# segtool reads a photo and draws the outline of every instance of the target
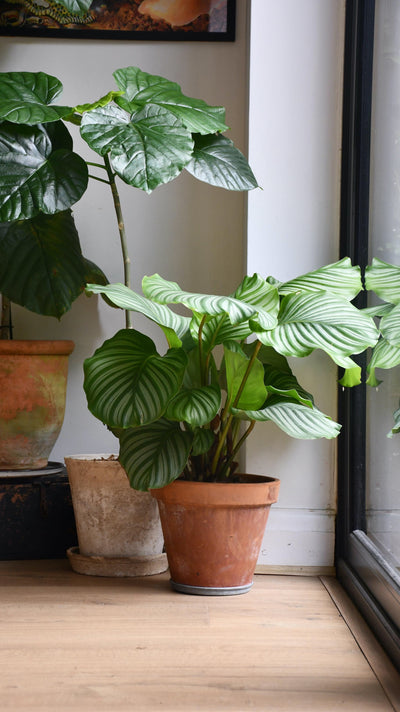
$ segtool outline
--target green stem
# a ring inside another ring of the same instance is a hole
[[[89,174],[88,177],[94,180],[104,183],[108,185],[110,185],[109,181],[103,179],[91,174]]]
[[[244,433],[233,449],[229,457],[224,466],[223,472],[222,474],[228,470],[236,455],[254,428],[256,421],[250,421],[250,425]]]
[[[203,329],[206,319],[205,315],[201,321],[199,328],[198,334],[199,340],[199,362],[201,381],[202,385],[208,385],[206,375],[207,377],[207,371],[203,367],[203,360],[204,356],[203,351],[202,335]]]
[[[220,456],[223,448],[232,423],[234,417],[232,413],[231,413],[228,418],[219,437],[218,445],[212,461],[211,470],[212,474],[216,473],[217,468]],[[259,351],[262,345],[260,341],[258,341],[255,347],[252,355],[250,359],[243,378],[235,398],[232,404],[232,407],[236,407],[239,401]]]
[[[89,165],[95,167],[101,168],[103,170],[107,170],[106,166],[102,164],[94,162],[88,161],[86,161],[87,165]]]
[[[104,155],[104,159],[105,167],[107,172],[113,198],[115,211],[117,218],[120,241],[123,258],[124,270],[124,285],[131,289],[130,270],[131,265],[128,251],[125,228],[119,195],[115,179],[115,175],[112,170],[108,155]],[[125,316],[126,328],[132,328],[131,318],[131,314],[129,310],[125,310]]]

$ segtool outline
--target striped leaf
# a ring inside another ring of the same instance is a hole
[[[229,190],[244,191],[255,189],[258,185],[256,179],[244,155],[236,148],[231,140],[219,134],[214,134],[205,136],[196,135],[192,160],[185,166],[186,170],[196,178],[209,184]]]
[[[152,340],[145,335],[132,329],[124,329],[108,340],[89,358],[84,363],[85,380],[84,385],[90,411],[98,418],[110,427],[125,428],[153,422],[162,416],[170,400],[179,389],[182,382],[187,359],[186,355],[182,349],[171,349],[163,356],[159,355]]]
[[[166,411],[165,416],[171,420],[185,422],[189,423],[193,428],[202,426],[212,421],[218,412],[221,404],[221,392],[218,386],[206,386],[199,388],[182,388],[179,392],[170,402]]]
[[[279,285],[279,293],[284,295],[300,291],[327,291],[333,294],[337,294],[346,299],[350,300],[354,298],[362,289],[360,269],[358,266],[352,266],[350,258],[346,257],[339,261],[322,267],[316,270]]]
[[[214,317],[206,321],[203,326],[202,333],[202,342],[207,349],[212,348],[217,345],[235,340],[242,341],[252,334],[252,330],[247,320],[235,325],[232,325],[226,313],[221,316]],[[197,342],[199,335],[199,330],[200,322],[203,318],[201,314],[194,314],[190,324],[190,328],[193,339]]]
[[[379,259],[374,258],[371,265],[366,267],[365,278],[366,288],[372,291],[382,299],[393,304],[400,304],[400,267],[389,264]]]
[[[310,408],[304,405],[284,399],[276,398],[272,398],[267,403],[271,403],[261,410],[251,411],[233,411],[238,417],[257,421],[271,421],[290,436],[299,439],[335,438],[339,434],[341,426],[332,420],[316,408]]]
[[[142,314],[152,321],[165,328],[170,329],[181,338],[185,335],[189,328],[191,318],[178,315],[164,305],[160,305],[133,291],[124,285],[117,283],[103,286],[95,284],[88,284],[86,289],[87,293],[100,294],[105,296],[115,305],[125,310],[130,310]]]
[[[274,329],[257,335],[263,344],[271,346],[283,355],[301,357],[309,355],[314,349],[321,349],[329,355],[335,363],[346,368],[351,368],[357,364],[349,357],[375,345],[378,339],[379,333],[372,319],[358,310],[344,298],[325,292],[316,292],[285,296],[282,302],[279,317],[279,325]]]
[[[102,156],[109,154],[113,169],[127,184],[150,193],[158,186],[169,182],[179,175],[183,168],[191,159],[193,148],[191,134],[173,114],[153,105],[148,106],[133,115],[112,104],[83,114],[80,131],[83,138],[93,150]]]
[[[263,330],[268,330],[276,326],[280,303],[278,291],[275,286],[268,283],[259,274],[255,274],[251,277],[246,276],[233,295],[234,298],[239,299],[257,308],[257,315],[251,319],[251,325],[256,331]]]
[[[62,83],[56,78],[42,72],[9,72],[0,74],[0,118],[17,124],[34,125],[56,121],[72,112],[71,107],[61,106],[51,106],[51,104],[62,92]]]
[[[127,473],[131,485],[134,489],[145,491],[162,487],[176,479],[183,471],[188,459],[193,440],[193,434],[180,429],[179,424],[164,419],[160,419],[154,423],[137,428],[130,428],[122,432],[119,439],[120,443],[119,459]]]
[[[393,346],[400,347],[400,304],[396,304],[396,305],[386,316],[382,317],[380,324],[380,328],[382,336]]]
[[[194,438],[192,448],[191,455],[196,456],[204,454],[208,452],[212,446],[214,442],[215,438],[215,434],[211,429],[201,428],[200,427],[195,429],[194,434]]]
[[[267,392],[276,396],[282,396],[302,404],[309,407],[313,407],[313,396],[302,388],[293,374],[278,370],[269,366],[265,366],[264,369],[265,373],[264,378]]]
[[[369,375],[367,381],[368,385],[374,386],[378,386],[381,381],[376,378],[375,371],[376,368],[388,369],[396,366],[400,364],[400,347],[391,345],[385,338],[381,338],[375,347],[368,365],[367,370]]]
[[[255,308],[242,301],[226,296],[222,296],[192,293],[183,291],[177,283],[165,280],[157,274],[150,277],[144,277],[142,283],[143,292],[150,299],[162,304],[181,304],[198,313],[213,316],[224,314],[228,315],[232,324],[237,324],[248,319],[256,313]]]
[[[116,70],[113,74],[119,88],[124,91],[124,96],[117,99],[117,103],[130,113],[149,104],[155,105],[169,112],[179,119],[191,133],[207,134],[224,131],[228,129],[225,123],[225,110],[218,106],[210,106],[202,100],[188,97],[183,94],[179,85],[165,78],[144,72],[137,67],[128,67]]]

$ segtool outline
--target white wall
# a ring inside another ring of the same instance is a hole
[[[165,76],[179,83],[185,93],[227,107],[227,125],[232,127],[230,135],[241,150],[245,151],[247,139],[248,3],[242,0],[238,4],[236,41],[232,43],[198,42],[157,42],[0,38],[0,71],[40,70],[57,76],[64,84],[63,101],[72,105],[94,100],[115,87],[111,72],[120,67],[136,65],[146,71]],[[158,189],[150,196],[123,185],[121,191],[133,265],[133,276],[138,287],[143,275],[157,272],[189,289],[224,293],[232,291],[243,277],[244,258],[245,196],[204,185],[187,174],[171,184]],[[37,317],[21,309],[15,309],[15,338],[71,338],[77,345],[70,361],[67,407],[63,430],[51,456],[51,460],[62,461],[66,454],[113,451],[117,444],[114,438],[87,410],[82,385],[83,379],[82,362],[106,338],[123,326],[123,316],[105,305],[99,299],[82,296],[60,322],[54,319]],[[122,268],[111,200],[107,186],[92,182],[88,192],[74,210],[85,256],[103,266],[110,281],[122,281]]]
[[[252,0],[251,15],[249,132],[249,160],[263,190],[249,194],[247,272],[256,272],[286,280],[338,259],[340,143],[341,139],[341,89],[345,1],[297,0]],[[267,565],[310,566],[330,566],[333,562],[335,498],[335,443],[331,441],[298,441],[289,438],[272,424],[258,426],[247,448],[247,472],[273,474],[281,479],[280,503],[272,508],[259,564]],[[294,367],[301,383],[315,395],[317,405],[332,417],[336,418],[336,369],[323,354],[317,354]]]

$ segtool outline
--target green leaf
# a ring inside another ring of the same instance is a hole
[[[181,304],[194,311],[200,314],[205,314],[213,316],[224,314],[228,315],[232,324],[237,324],[247,319],[255,314],[257,310],[244,302],[231,297],[192,293],[183,291],[177,283],[165,280],[157,274],[150,277],[144,277],[142,283],[143,292],[150,299],[162,304]]]
[[[365,274],[365,283],[367,289],[372,291],[383,300],[396,304],[400,304],[400,267],[389,264],[374,257],[371,266],[367,266]]]
[[[355,365],[354,367],[346,369],[343,377],[339,380],[339,384],[344,387],[353,387],[361,383],[361,367]]]
[[[300,291],[327,291],[331,293],[339,295],[348,300],[353,299],[362,289],[360,269],[358,266],[352,266],[351,261],[347,256],[340,261],[321,267],[321,268],[279,285],[279,293],[284,295]]]
[[[119,88],[125,92],[125,96],[117,99],[117,103],[130,113],[148,104],[152,104],[167,110],[179,119],[191,133],[197,133],[204,134],[224,131],[228,128],[225,124],[225,110],[221,107],[210,106],[202,100],[188,97],[183,94],[179,85],[169,80],[159,76],[146,73],[134,66],[116,70],[113,74]]]
[[[152,302],[144,296],[134,292],[124,285],[116,283],[103,286],[96,284],[87,284],[87,293],[101,294],[105,296],[115,305],[125,310],[130,310],[142,314],[165,330],[172,330],[181,340],[189,328],[190,318],[179,315],[173,312],[167,307],[163,305],[159,305]]]
[[[171,349],[163,356],[159,355],[153,342],[149,337],[132,329],[122,329],[102,345],[93,356],[85,360],[84,365],[85,378],[84,385],[90,411],[103,422],[111,427],[124,428],[147,424],[160,418],[163,414],[170,400],[177,392],[181,386],[187,359],[186,355],[182,349]]]
[[[69,309],[72,303],[83,290],[89,270],[106,279],[100,269],[83,258],[75,225],[70,210],[50,216],[41,214],[30,220],[0,224],[0,292],[4,294],[12,301],[36,313],[59,318]]]
[[[264,369],[262,363],[256,359],[253,364],[238,402],[237,407],[244,410],[257,409],[266,401],[267,393],[264,383]],[[249,365],[249,359],[237,352],[224,347],[225,362],[228,398],[230,404],[234,403]]]
[[[283,298],[277,327],[271,331],[259,333],[258,337],[263,344],[271,346],[283,355],[301,357],[309,355],[314,349],[320,349],[326,352],[336,364],[350,369],[356,365],[349,355],[359,353],[367,348],[376,344],[379,333],[372,319],[358,310],[345,299],[327,292],[312,292],[290,295]]]
[[[237,299],[241,300],[257,308],[257,314],[251,320],[251,326],[255,327],[255,330],[268,330],[277,326],[277,320],[280,304],[278,291],[274,286],[269,284],[259,274],[255,274],[251,277],[246,276],[232,296]]]
[[[382,317],[380,324],[380,328],[382,336],[393,346],[400,347],[400,304],[397,304],[386,316]]]
[[[290,436],[299,439],[334,438],[339,434],[341,426],[332,420],[316,408],[310,408],[301,404],[277,397],[269,399],[266,407],[260,410],[243,411],[234,409],[231,411],[238,417],[258,421],[271,421]]]
[[[194,136],[195,143],[192,160],[185,166],[186,170],[196,178],[211,185],[229,190],[248,191],[258,187],[257,181],[245,157],[235,146],[231,140],[219,134],[208,136]]]
[[[58,4],[64,7],[72,14],[78,14],[83,13],[89,9],[93,1],[94,0],[57,0]]]
[[[301,404],[312,408],[314,400],[312,395],[300,386],[295,376],[291,373],[283,372],[275,368],[265,365],[264,368],[264,380],[267,392],[276,396],[280,396],[301,403]]]
[[[91,111],[95,109],[107,106],[110,103],[115,100],[115,98],[123,93],[118,91],[110,91],[104,96],[92,103],[87,103],[80,105],[75,106],[73,110],[77,113],[82,114],[87,111]]]
[[[381,381],[376,378],[375,371],[376,368],[389,369],[394,367],[400,364],[400,348],[389,343],[385,338],[381,338],[373,350],[372,355],[367,367],[368,377],[367,384],[376,387]]]
[[[218,386],[212,385],[195,388],[182,388],[174,398],[170,401],[165,414],[166,417],[172,420],[189,423],[193,428],[202,426],[212,421],[218,412],[221,404],[221,393]]]
[[[394,424],[392,429],[387,435],[387,437],[391,438],[394,434],[396,434],[400,432],[400,408],[394,412],[393,416],[394,420]]]
[[[0,125],[0,222],[32,218],[39,213],[52,214],[66,209],[78,201],[86,189],[88,181],[88,172],[86,163],[81,157],[71,151],[71,136],[62,123],[36,127],[18,126],[7,122]]]
[[[161,184],[167,183],[177,177],[191,158],[193,147],[193,143],[190,132],[169,112],[151,104],[132,116],[115,105],[109,105],[83,114],[80,131],[83,138],[93,150],[102,156],[109,153],[113,169],[127,184],[150,193]]]
[[[119,459],[127,473],[131,485],[134,489],[145,491],[162,487],[177,479],[182,472],[187,462],[193,440],[193,434],[180,429],[179,424],[162,419],[156,422],[136,428],[127,429],[120,436],[120,448]]]
[[[203,428],[196,428],[194,432],[194,437],[191,455],[196,456],[204,454],[208,452],[212,446],[215,440],[215,436],[212,430]]]
[[[62,93],[62,83],[56,78],[41,72],[36,73],[28,72],[9,72],[0,74],[0,118],[18,124],[33,125],[56,121],[72,112],[71,107],[61,106],[48,106],[55,99]]]

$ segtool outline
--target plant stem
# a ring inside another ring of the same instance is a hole
[[[108,185],[110,185],[109,181],[103,179],[91,174],[90,173],[88,177],[94,180],[104,183]]]
[[[244,443],[245,441],[252,431],[254,429],[256,421],[251,421],[249,426],[235,446],[232,451],[229,457],[224,466],[223,472],[228,470],[236,455]]]
[[[104,155],[104,159],[105,167],[107,172],[113,198],[115,211],[117,218],[120,241],[123,258],[124,270],[124,285],[129,288],[131,287],[130,272],[130,268],[131,264],[128,252],[127,242],[125,228],[119,195],[115,179],[115,175],[112,170],[108,155]],[[125,316],[126,328],[132,328],[131,318],[131,314],[129,310],[125,310]]]
[[[10,300],[2,294],[1,301],[1,318],[0,339],[8,340],[13,338],[12,331],[11,306]]]
[[[232,413],[231,413],[228,418],[219,437],[218,445],[212,461],[211,470],[212,474],[216,473],[217,468],[220,456],[228,434],[234,417]],[[257,341],[255,348],[247,366],[246,371],[231,407],[236,407],[239,402],[242,393],[259,351],[262,345],[260,341]]]

